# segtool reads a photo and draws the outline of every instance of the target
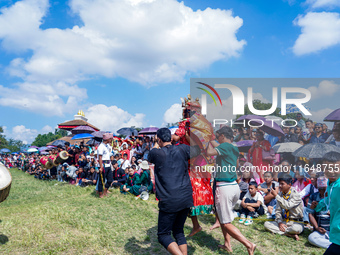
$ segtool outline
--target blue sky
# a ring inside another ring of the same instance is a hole
[[[69,1],[25,0],[21,1],[0,1],[0,28],[0,99],[1,125],[6,127],[6,135],[30,143],[37,134],[53,130],[58,123],[73,119],[73,115],[80,109],[84,111],[90,122],[102,129],[114,131],[126,125],[147,126],[160,126],[167,122],[176,122],[180,113],[180,98],[190,93],[190,78],[222,77],[277,78],[318,78],[339,77],[340,29],[340,3],[336,0],[317,0],[297,1],[269,0],[255,1],[251,0],[211,1],[138,0],[110,1],[73,0]],[[339,80],[326,79],[322,84],[306,84],[306,88],[311,87],[316,98],[310,102],[314,113],[313,119],[319,120],[330,111],[339,107],[335,103],[340,91]],[[267,92],[256,89],[264,98],[270,100]]]

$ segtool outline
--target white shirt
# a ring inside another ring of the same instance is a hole
[[[243,200],[245,200],[247,198],[257,201],[260,201],[262,206],[263,206],[265,214],[266,212],[267,214],[267,208],[264,202],[264,199],[261,193],[260,192],[256,192],[255,196],[253,197],[250,195],[249,190],[244,197]]]
[[[112,149],[112,147],[108,144],[106,144],[102,142],[98,147],[97,150],[97,158],[99,162],[99,156],[102,155],[102,160],[110,160],[110,156]]]
[[[122,164],[121,168],[124,170],[128,167],[132,166],[131,165],[129,160],[127,160]]]
[[[301,190],[299,194],[302,199],[307,196],[310,195],[311,187],[312,184],[308,184],[302,191]],[[314,192],[314,193],[318,192],[318,189],[317,188],[313,186]]]

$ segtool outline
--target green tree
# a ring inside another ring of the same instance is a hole
[[[267,110],[271,108],[272,104],[270,103],[264,103],[260,101],[262,100],[255,99],[257,100],[253,100],[253,107],[258,110]],[[297,113],[290,113],[286,115],[280,115],[281,109],[280,107],[277,107],[275,111],[271,114],[269,115],[279,117],[283,119],[296,119],[296,117]],[[253,114],[249,109],[248,104],[246,104],[244,110],[245,108],[245,113],[244,115],[253,115]],[[292,121],[288,121],[284,124],[289,125],[294,125],[294,122]],[[236,119],[237,119],[243,115],[238,115],[237,115]],[[306,120],[305,118],[302,119]]]
[[[4,127],[0,126],[0,149],[5,148],[9,147],[8,146],[8,141],[6,139],[4,133],[3,135],[4,130],[3,132],[3,128]]]

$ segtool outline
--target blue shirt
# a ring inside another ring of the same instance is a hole
[[[310,143],[323,143],[328,139],[329,135],[325,133],[321,134],[318,138],[316,135],[311,136]]]

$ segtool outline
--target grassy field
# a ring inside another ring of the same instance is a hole
[[[37,180],[30,176],[16,169],[11,170],[13,180],[10,194],[6,201],[0,204],[0,254],[166,254],[165,250],[157,243],[157,220],[158,208],[153,194],[147,201],[136,200],[131,195],[121,195],[118,190],[113,190],[108,198],[98,199],[93,187],[83,188],[67,184]],[[264,231],[263,221],[257,221],[252,226],[245,226],[235,223],[240,229],[243,234],[257,244],[258,248],[255,254],[323,254],[324,250],[313,247],[309,244],[307,238],[310,231],[305,231],[299,242],[283,236],[274,235]],[[204,230],[191,238],[187,238],[189,248],[189,254],[226,254],[226,252],[218,249],[217,245],[222,243],[223,239],[220,228],[210,232],[209,227],[214,223],[214,215],[199,216],[200,222]],[[234,255],[247,254],[245,248],[234,240],[232,240]],[[185,228],[185,233],[189,234],[191,230],[191,222],[188,218]]]

